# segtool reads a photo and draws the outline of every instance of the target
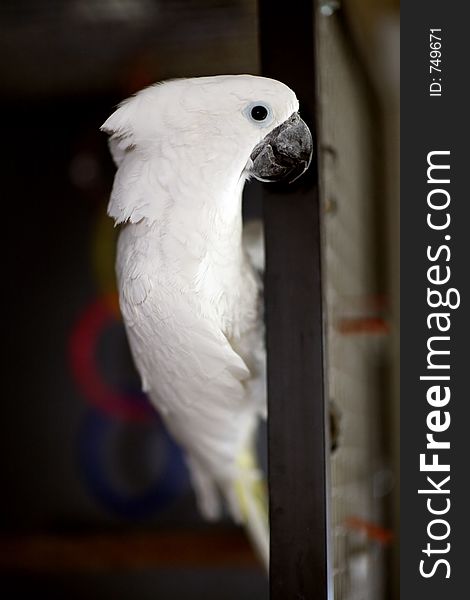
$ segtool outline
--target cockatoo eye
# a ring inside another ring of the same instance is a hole
[[[251,117],[256,121],[263,121],[267,118],[268,114],[268,110],[265,106],[261,105],[255,105],[251,110]]]
[[[247,107],[244,112],[247,118],[251,121],[260,126],[266,126],[270,124],[273,119],[273,115],[270,106],[262,102],[253,102]]]

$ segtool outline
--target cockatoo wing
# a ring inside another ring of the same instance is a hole
[[[256,408],[245,389],[251,375],[246,363],[217,325],[194,305],[165,278],[142,271],[142,265],[152,266],[150,261],[138,261],[132,252],[122,252],[124,262],[119,265],[121,285],[120,302],[134,358],[143,382],[143,387],[162,414],[175,437],[182,441],[189,453],[205,466],[216,480],[233,478],[234,460],[251,433],[255,422]]]
[[[186,456],[201,512],[209,519],[219,518],[221,510],[220,497],[222,493],[235,520],[245,522],[260,553],[266,562],[268,553],[267,516],[263,501],[257,500],[262,478],[252,457],[253,441],[258,415],[265,412],[262,400],[264,393],[264,365],[258,356],[263,354],[262,331],[252,327],[234,344],[227,337],[211,316],[205,313],[174,285],[174,281],[157,272],[151,260],[139,260],[138,252],[143,252],[132,235],[124,230],[118,254],[118,277],[120,281],[120,302],[135,363],[142,379],[144,389],[161,414],[170,431],[186,450]],[[132,249],[123,248],[131,239]]]

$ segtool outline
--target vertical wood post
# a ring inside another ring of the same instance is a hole
[[[268,364],[268,440],[271,543],[270,548],[270,600],[323,600],[328,598],[327,522],[322,297],[321,284],[320,235],[317,155],[309,171],[293,185],[265,185],[263,193],[266,243],[266,277],[265,281]],[[311,0],[278,3],[271,0],[259,0],[259,17],[262,75],[283,81],[296,92],[300,102],[300,112],[316,140],[315,2]]]

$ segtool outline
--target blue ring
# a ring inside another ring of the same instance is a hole
[[[109,435],[116,423],[122,428],[122,422],[114,421],[94,410],[90,410],[85,417],[79,436],[78,445],[80,469],[84,477],[88,488],[98,501],[109,510],[123,517],[130,519],[141,519],[151,516],[171,505],[173,501],[187,491],[189,486],[189,480],[187,468],[181,450],[169,435],[157,417],[155,421],[159,425],[157,435],[164,437],[166,452],[166,460],[162,471],[155,482],[143,494],[135,495],[124,494],[114,489],[108,479],[106,465],[104,461],[106,443]]]

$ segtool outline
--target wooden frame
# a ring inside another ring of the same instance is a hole
[[[270,600],[297,598],[308,600],[324,600],[329,594],[327,482],[326,444],[327,438],[324,395],[323,322],[321,276],[321,236],[319,212],[318,154],[316,155],[307,174],[292,186],[265,186],[263,193],[266,243],[266,313],[268,364],[268,438],[270,517],[271,536],[270,547]],[[290,8],[283,3],[259,0],[259,17],[262,74],[282,81],[294,89],[300,101],[301,113],[315,137],[316,120],[315,1],[301,0]]]

